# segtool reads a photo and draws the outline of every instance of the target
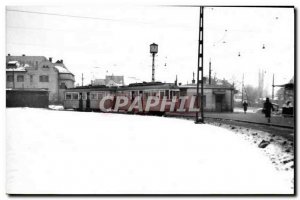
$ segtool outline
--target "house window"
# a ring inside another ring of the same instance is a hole
[[[30,75],[30,83],[33,83],[33,75]]]
[[[13,75],[7,75],[7,81],[9,82],[13,82],[13,78],[14,80]]]
[[[39,77],[40,82],[49,82],[49,76],[43,75]]]
[[[43,68],[47,68],[46,69],[50,67],[47,65],[43,65]]]
[[[63,81],[60,85],[60,89],[67,89],[67,87],[65,83]]]
[[[17,78],[17,82],[24,82],[24,75],[18,75]]]

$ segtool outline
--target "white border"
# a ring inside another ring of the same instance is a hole
[[[286,1],[288,0],[255,0],[249,1],[233,0],[229,0],[225,2],[224,0],[185,0],[187,1],[179,0],[141,0],[137,1],[133,0],[109,0],[102,1],[92,0],[48,0],[44,1],[36,0],[2,0],[0,3],[0,17],[1,23],[0,42],[1,46],[0,51],[0,59],[2,66],[2,73],[0,73],[0,142],[0,157],[1,155],[0,164],[0,200],[11,199],[5,193],[5,132],[6,134],[5,127],[5,75],[4,71],[5,65],[5,31],[6,33],[5,26],[5,6],[14,5],[60,5],[93,5],[97,6],[105,4],[106,5],[116,6],[125,5],[143,5],[147,6],[162,5],[188,5],[186,4],[195,5],[229,5],[227,6],[236,5],[246,6],[253,5],[270,6],[281,5],[288,6],[286,5],[294,6],[298,8],[296,17],[299,16],[300,1],[292,0]],[[52,198],[59,199],[65,199],[66,197],[50,197],[14,197],[14,199],[45,199],[43,198],[52,199]],[[90,197],[67,197],[68,199],[72,198],[81,199],[86,199]],[[101,197],[101,199],[110,199],[113,197]],[[299,27],[299,18],[296,22],[297,27]],[[123,197],[119,199],[131,199],[131,197],[125,198]],[[299,48],[296,57],[299,58]],[[159,197],[155,197],[155,199],[166,199]],[[298,37],[296,45],[299,47],[298,43],[299,39]],[[297,93],[299,94],[298,88],[296,85]],[[256,198],[257,199],[261,199],[264,197]],[[242,199],[241,198],[234,198],[236,199]],[[298,78],[298,72],[297,74],[297,80]],[[297,140],[297,146],[299,143]],[[134,199],[140,199],[141,197]],[[297,71],[299,72],[299,68]]]

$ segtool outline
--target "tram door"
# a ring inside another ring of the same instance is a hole
[[[224,94],[216,94],[216,112],[222,112],[222,108],[224,96]]]
[[[91,93],[87,92],[87,96],[86,105],[86,110],[90,110],[90,94]]]
[[[79,110],[82,111],[83,109],[83,93],[80,93],[79,96]]]

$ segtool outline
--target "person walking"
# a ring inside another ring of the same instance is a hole
[[[247,109],[248,105],[249,104],[245,101],[243,102],[244,114],[246,114]]]
[[[272,104],[269,99],[270,98],[266,98],[266,100],[263,106],[264,106],[263,108],[264,114],[265,112],[265,116],[268,120],[268,123],[272,122],[271,121],[271,110],[273,111],[274,109]]]

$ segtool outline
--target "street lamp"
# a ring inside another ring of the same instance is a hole
[[[155,68],[154,64],[155,54],[159,53],[158,52],[158,45],[154,43],[153,43],[151,44],[150,45],[150,52],[152,55],[152,82],[155,82]]]

